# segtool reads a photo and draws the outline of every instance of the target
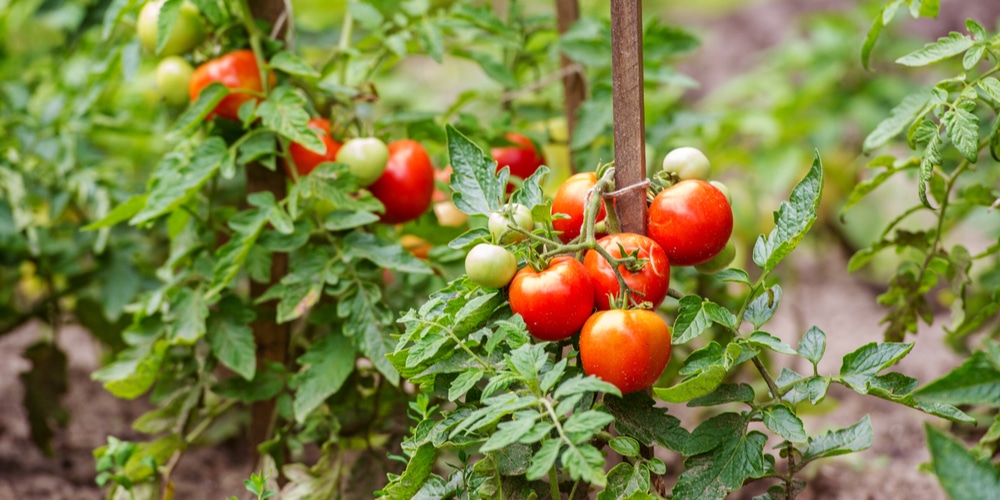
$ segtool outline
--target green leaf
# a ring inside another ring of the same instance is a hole
[[[337,392],[354,370],[355,360],[354,346],[348,338],[331,332],[312,345],[297,361],[304,367],[294,378],[294,382],[297,387],[293,404],[296,421],[302,423],[311,412],[317,408],[330,396]]]
[[[814,438],[809,438],[807,446],[802,451],[803,464],[816,459],[830,457],[864,450],[872,446],[873,434],[869,415],[866,415],[857,423],[847,428],[828,432]]]
[[[808,440],[808,436],[805,431],[804,426],[802,422],[795,413],[785,405],[778,405],[769,408],[764,411],[762,415],[765,426],[773,432],[790,442],[795,443],[803,443]]]
[[[234,296],[227,296],[219,302],[218,311],[209,318],[207,339],[214,355],[226,366],[245,379],[252,380],[256,372],[256,348],[252,329],[247,325],[253,320],[255,315],[251,309],[245,307],[241,300]]]
[[[737,343],[731,343],[723,350],[719,344],[713,341],[705,347],[694,352],[689,356],[681,370],[681,374],[689,375],[674,386],[667,388],[654,388],[655,395],[668,402],[675,403],[685,402],[703,396],[712,392],[718,387],[743,349]]]
[[[776,385],[785,392],[782,400],[788,402],[794,406],[808,400],[813,404],[817,404],[826,396],[830,383],[831,378],[817,376],[805,377],[787,368],[783,368],[776,381]]]
[[[727,403],[735,402],[752,403],[755,397],[754,389],[746,383],[722,383],[711,393],[701,397],[692,400],[687,403],[687,407],[694,407],[715,406]]]
[[[973,40],[969,37],[956,32],[951,32],[948,36],[939,38],[936,42],[927,44],[922,48],[908,54],[896,60],[895,62],[902,65],[911,67],[928,65],[952,57],[965,51],[973,45]]]
[[[983,90],[990,98],[993,102],[994,107],[1000,103],[1000,80],[994,77],[990,76],[979,81],[978,84],[979,88]]]
[[[635,466],[627,462],[622,462],[608,472],[606,488],[598,494],[597,500],[606,500],[652,498],[648,493],[650,486],[649,470],[643,465]],[[632,495],[640,495],[635,497]]]
[[[825,333],[816,326],[812,326],[803,336],[798,346],[798,353],[812,364],[815,370],[825,351],[826,343],[826,338]]]
[[[379,220],[379,216],[370,212],[345,210],[335,210],[328,214],[324,222],[324,226],[327,230],[334,231],[341,231],[371,224]]]
[[[211,287],[205,294],[205,300],[209,301],[230,284],[245,263],[255,242],[268,221],[266,212],[259,210],[246,210],[231,218],[229,224],[235,233],[232,238],[215,252],[216,261],[213,270],[213,278]],[[248,198],[258,199],[260,195],[274,197],[269,193],[256,193]]]
[[[283,278],[278,286],[280,291],[280,300],[277,307],[277,315],[276,319],[279,324],[290,321],[302,316],[318,302],[322,293],[331,256],[327,248],[309,248],[300,257],[292,262],[290,272]]]
[[[451,186],[454,190],[453,201],[462,212],[471,215],[481,214],[486,216],[500,208],[507,180],[503,174],[499,178],[495,173],[496,162],[486,155],[481,148],[471,141],[450,125],[446,125],[446,130],[450,163],[454,169],[451,178]]]
[[[667,409],[662,407],[656,407],[654,399],[643,393],[638,392],[627,394],[623,397],[605,397],[604,402],[608,410],[615,418],[614,426],[619,435],[632,437],[648,447],[657,444],[678,452],[682,450],[689,435],[676,417],[667,414]]]
[[[436,457],[436,450],[433,444],[425,443],[416,450],[407,463],[406,469],[397,479],[393,481],[382,491],[383,497],[389,500],[411,500],[431,475]]]
[[[225,142],[219,137],[212,137],[202,143],[189,159],[174,153],[168,154],[157,168],[150,183],[149,193],[144,208],[129,221],[135,225],[154,219],[179,208],[211,178],[215,175],[227,153]]]
[[[756,264],[769,273],[787,256],[791,253],[815,222],[823,186],[823,166],[817,152],[809,173],[793,189],[788,202],[782,202],[774,216],[776,228],[766,237],[760,236],[753,250],[753,258]]]
[[[523,205],[531,209],[545,202],[545,198],[542,188],[542,184],[550,171],[547,166],[542,165],[530,176],[523,181],[522,185],[515,190],[511,197],[511,202]]]
[[[595,486],[602,487],[606,485],[606,477],[603,470],[604,458],[600,451],[590,444],[586,444],[578,447],[570,446],[565,449],[561,456],[562,462],[572,480],[581,480],[590,483]]]
[[[791,348],[790,346],[779,339],[766,332],[760,331],[756,331],[750,334],[748,339],[750,343],[756,346],[768,349],[779,353],[792,355],[797,354],[797,351]]]
[[[536,418],[521,418],[500,423],[496,431],[490,437],[480,448],[480,453],[486,453],[490,451],[498,450],[516,442],[526,433],[532,428],[535,422]]]
[[[124,202],[118,205],[113,209],[103,218],[81,228],[81,231],[91,231],[113,226],[130,219],[138,213],[146,204],[148,196],[146,193],[141,195],[134,195]]]
[[[614,417],[611,414],[595,410],[589,410],[572,414],[563,425],[564,431],[568,433],[595,433],[614,421]]]
[[[728,268],[712,275],[714,278],[724,282],[735,282],[744,284],[748,286],[751,286],[749,275],[743,269]]]
[[[518,87],[518,83],[512,72],[503,64],[487,53],[461,50],[457,50],[454,54],[474,61],[479,65],[487,77],[504,87],[509,89]]]
[[[198,125],[204,122],[206,118],[225,97],[230,94],[230,89],[221,83],[213,82],[199,92],[198,97],[192,105],[188,107],[182,115],[178,118],[171,135],[175,137],[185,135]]]
[[[133,399],[145,393],[158,378],[160,368],[169,344],[165,341],[161,340],[152,343],[127,349],[121,353],[114,362],[98,370],[91,375],[92,379],[103,383],[105,388],[117,397],[124,399]]]
[[[925,423],[928,445],[931,455],[931,466],[941,485],[951,498],[965,500],[992,499],[1000,489],[1000,471],[987,460],[976,459],[963,445],[930,425]]]
[[[861,58],[862,64],[865,70],[871,71],[870,62],[871,51],[876,43],[883,28],[894,16],[895,12],[895,8],[890,10],[890,6],[886,6],[877,14],[873,22],[866,35],[862,48]],[[890,19],[886,20],[887,14]]]
[[[478,369],[470,369],[460,373],[452,383],[448,392],[448,401],[455,401],[464,395],[482,379],[484,372]]]
[[[914,391],[913,396],[919,401],[924,401],[957,405],[968,405],[983,404],[995,407],[1000,407],[1000,369],[991,363],[985,352],[977,351],[958,368]]]
[[[591,376],[578,376],[565,381],[559,385],[552,396],[557,399],[562,399],[572,395],[588,392],[599,392],[607,394],[611,394],[621,397],[621,392],[617,387],[598,378]]]
[[[171,322],[168,338],[173,345],[191,345],[198,341],[206,332],[206,320],[208,316],[208,306],[199,290],[193,290],[189,288],[182,288],[173,301],[170,312],[166,319]]]
[[[972,70],[983,58],[986,53],[987,46],[982,44],[976,44],[965,53],[963,57],[963,68],[967,71]]]
[[[397,242],[380,238],[370,233],[352,232],[343,240],[347,250],[344,257],[351,259],[363,259],[368,260],[382,268],[389,269],[405,273],[420,274],[432,274],[433,270],[425,263],[402,248]]]
[[[297,56],[287,51],[281,51],[272,57],[268,64],[272,68],[282,71],[288,74],[308,78],[320,78],[320,73],[303,61]]]
[[[979,149],[979,119],[975,114],[960,107],[957,107],[946,112],[942,118],[944,124],[948,135],[959,152],[970,162],[975,163],[978,157]]]
[[[421,39],[426,53],[436,62],[440,64],[443,60],[444,41],[441,30],[433,20],[429,18],[425,18],[421,25]]]
[[[934,167],[942,163],[942,159],[939,147],[941,143],[940,136],[936,134],[931,136],[921,156],[919,168],[918,187],[918,196],[922,204],[926,207],[933,210],[932,206],[929,202],[927,197],[926,190],[927,183],[931,181]]]
[[[561,439],[549,439],[542,443],[542,445],[534,455],[531,460],[531,464],[526,474],[526,478],[531,481],[537,480],[546,476],[554,464],[559,455]]]
[[[895,107],[890,111],[890,116],[881,121],[871,133],[865,138],[862,149],[866,154],[884,144],[904,131],[911,123],[922,115],[930,102],[932,95],[931,89],[925,88],[907,96]]]
[[[731,329],[736,327],[737,321],[735,317],[731,312],[715,303],[695,295],[686,295],[680,299],[678,312],[673,327],[673,335],[672,344],[677,345],[686,343],[701,335],[714,322]]]
[[[608,443],[611,448],[624,457],[637,457],[640,453],[640,444],[633,438],[625,436],[619,436],[614,438]]]
[[[743,318],[752,323],[756,329],[760,329],[775,313],[780,302],[782,291],[780,285],[774,285],[753,299],[748,306]]]
[[[287,86],[279,86],[272,91],[267,100],[261,102],[257,109],[257,114],[261,119],[263,126],[319,154],[325,154],[326,146],[315,131],[308,127],[309,115],[306,109],[306,100],[291,87]]]
[[[742,416],[732,413],[724,413],[706,421],[693,431],[684,453],[687,458],[684,463],[687,470],[681,474],[673,490],[674,500],[689,499],[722,499],[729,493],[741,487],[747,479],[763,477],[769,469],[762,450],[768,438],[763,433],[756,431],[747,432],[747,420]]]
[[[843,358],[840,374],[843,377],[862,375],[872,376],[894,364],[906,355],[912,348],[914,344],[900,343],[883,343],[879,344],[872,342],[861,347]]]
[[[180,10],[185,0],[165,0],[160,7],[157,18],[157,36],[155,53],[160,54],[169,39],[175,24],[180,14]]]

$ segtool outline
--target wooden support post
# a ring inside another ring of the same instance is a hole
[[[643,182],[646,178],[644,130],[642,26],[641,17],[641,0],[611,0],[614,136],[615,183],[618,190]],[[646,235],[647,215],[646,194],[644,189],[636,189],[623,194],[616,199],[616,211],[623,231]]]
[[[263,368],[265,362],[275,362],[286,365],[288,354],[288,348],[290,333],[290,323],[278,324],[276,320],[277,299],[263,303],[256,308],[257,318],[251,325],[257,349],[257,366],[259,370]],[[287,177],[280,169],[270,170],[260,164],[255,163],[247,166],[246,173],[248,194],[256,192],[267,191],[271,192],[277,200],[285,199]],[[254,455],[258,446],[270,438],[276,412],[276,398],[252,403],[251,410],[250,442]],[[279,282],[288,272],[288,257],[286,253],[272,253],[270,277],[268,283],[250,282],[250,293],[253,301],[274,284]],[[249,2],[254,17],[273,24],[281,17],[285,7],[283,0],[258,0]]]
[[[563,77],[564,101],[564,113],[567,125],[568,136],[571,143],[577,119],[577,113],[586,96],[586,83],[581,72],[570,70],[576,64],[565,55],[561,55],[560,67],[565,73]],[[569,29],[579,18],[579,9],[578,0],[556,0],[558,28],[560,35],[566,33]],[[570,164],[572,170],[572,151],[570,151]]]

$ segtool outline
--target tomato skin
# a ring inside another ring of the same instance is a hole
[[[552,260],[547,268],[539,272],[527,266],[518,272],[511,283],[509,293],[510,306],[513,312],[521,315],[525,322],[529,333],[540,340],[551,341],[563,340],[578,332],[592,312],[594,305],[593,285],[583,265],[578,260],[568,256],[560,256]]]
[[[480,243],[471,249],[465,260],[465,271],[471,281],[487,288],[501,288],[509,284],[517,271],[517,260],[513,254],[501,246],[484,243]]]
[[[569,177],[559,188],[555,195],[551,210],[552,215],[559,213],[569,215],[569,218],[553,220],[553,228],[561,233],[558,238],[566,244],[580,235],[584,220],[585,202],[588,191],[597,184],[597,175],[592,172],[583,172]],[[606,216],[605,205],[601,203],[595,222],[603,220]],[[604,234],[598,234],[598,238]]]
[[[203,41],[205,37],[205,25],[201,18],[199,9],[192,2],[186,1],[181,4],[178,16],[163,48],[157,55],[164,56],[178,55],[189,52]],[[141,44],[152,53],[156,53],[158,34],[158,20],[160,11],[166,0],[150,0],[141,9],[137,21],[137,31]]]
[[[168,56],[161,60],[157,67],[155,76],[158,89],[168,103],[175,105],[183,105],[187,103],[189,98],[187,90],[194,71],[193,67],[184,59],[178,56]]]
[[[619,233],[602,238],[596,242],[613,257],[619,258],[623,256],[619,246],[625,250],[626,255],[638,250],[637,258],[647,260],[641,270],[634,273],[628,271],[624,265],[618,266],[627,285],[635,291],[630,298],[630,306],[636,306],[647,301],[655,309],[665,298],[668,291],[670,276],[670,270],[668,258],[662,248],[650,238],[635,233]],[[609,294],[617,297],[621,292],[618,280],[610,264],[595,250],[588,250],[584,259],[584,265],[594,285],[595,303],[598,310],[606,310],[612,307],[609,298]]]
[[[614,309],[595,313],[591,316],[581,330],[579,343],[582,365],[585,373],[596,376],[618,387],[623,394],[639,391],[653,385],[662,373],[669,360],[672,350],[670,329],[664,320],[655,312],[641,309],[626,310]]]
[[[336,161],[347,164],[350,170],[356,177],[360,187],[368,187],[378,180],[385,171],[387,166],[389,155],[389,150],[386,144],[376,137],[351,138],[342,145],[337,154]]]
[[[497,172],[505,166],[509,167],[511,175],[524,179],[530,177],[545,161],[531,140],[525,136],[514,132],[507,132],[504,137],[510,142],[517,145],[491,148],[491,155],[497,163]]]
[[[203,89],[214,82],[219,82],[231,89],[241,89],[257,92],[263,92],[263,87],[256,58],[253,52],[247,49],[234,51],[215,59],[205,62],[195,70],[189,85],[189,93],[191,101],[195,101]],[[220,101],[206,119],[210,119],[216,115],[233,120],[239,120],[238,112],[240,107],[249,100],[260,100],[256,97],[245,93],[235,92],[228,95]],[[274,81],[274,74],[269,77]]]
[[[729,204],[721,191],[707,182],[699,180],[684,180],[660,192],[654,199],[649,208],[648,223],[648,235],[662,247],[672,265],[687,266],[703,263],[711,259],[723,250],[731,235],[733,227],[733,215]]]
[[[421,144],[413,140],[405,139],[390,143],[388,147],[389,155],[385,170],[379,178],[368,188],[374,196],[382,202],[386,210],[381,216],[381,221],[387,223],[401,223],[416,219],[429,209],[434,189],[434,170],[429,156]]]
[[[313,129],[317,136],[326,145],[326,151],[323,155],[309,149],[300,143],[292,142],[289,147],[289,152],[299,176],[306,176],[320,164],[326,162],[334,162],[337,153],[342,145],[333,139],[330,134],[330,122],[322,118],[311,118],[308,123],[309,128]]]
[[[699,149],[691,147],[682,147],[670,151],[664,158],[662,167],[664,171],[671,172],[677,175],[680,180],[696,179],[703,180],[707,180],[710,173],[710,163],[706,156]]]

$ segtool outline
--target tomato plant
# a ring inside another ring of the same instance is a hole
[[[584,259],[584,264],[594,285],[595,303],[599,310],[611,309],[616,297],[620,298],[622,292],[618,276],[620,275],[628,289],[629,301],[625,304],[629,307],[634,307],[644,303],[650,308],[656,309],[667,296],[670,279],[670,268],[666,254],[660,246],[650,238],[632,233],[620,233],[603,237],[596,242],[607,254],[614,258],[618,259],[631,254],[638,260],[637,269],[629,269],[624,265],[620,265],[616,274],[602,253],[596,250],[588,250]]]
[[[308,125],[322,142],[325,150],[321,152],[312,150],[298,142],[292,142],[289,146],[289,153],[296,170],[299,176],[304,176],[309,174],[321,163],[334,161],[341,144],[334,140],[330,133],[330,121],[322,118],[313,118],[309,120]]]
[[[575,174],[567,179],[559,188],[554,197],[551,210],[552,215],[561,214],[569,217],[563,218],[554,218],[553,223],[554,229],[560,232],[559,237],[563,242],[568,242],[580,236],[584,220],[584,209],[588,193],[597,183],[596,173],[586,172]],[[605,209],[602,204],[596,220],[601,222],[606,216]]]
[[[579,345],[580,356],[584,372],[598,377],[614,385],[624,394],[641,390],[652,386],[657,380],[669,361],[672,347],[670,331],[665,321],[656,312],[640,309],[627,310],[613,309],[598,311],[589,318],[580,332]]]
[[[594,309],[594,287],[583,265],[577,260],[571,257],[556,257],[544,270],[537,271],[528,266],[518,271],[510,285],[510,306],[512,311],[523,318],[529,332],[538,339],[551,341],[565,339],[577,333]]]
[[[379,219],[386,223],[401,223],[414,220],[427,211],[430,206],[434,189],[434,169],[426,150],[416,141],[405,139],[389,143],[388,150],[389,154],[385,170],[381,175],[368,189],[386,207],[384,212]]]
[[[191,78],[189,86],[189,96],[192,101],[197,100],[202,91],[212,83],[220,83],[230,89],[230,93],[221,99],[208,115],[208,119],[216,115],[232,120],[238,120],[240,107],[247,102],[260,99],[260,94],[264,89],[258,62],[252,50],[240,49],[229,53],[215,59],[207,61],[196,68]]]
[[[687,266],[706,262],[723,250],[732,233],[733,225],[732,210],[722,191],[702,180],[689,180],[679,182],[659,193],[652,201],[649,208],[649,236],[662,247],[672,265]]]

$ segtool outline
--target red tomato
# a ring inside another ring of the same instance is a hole
[[[416,219],[430,207],[434,186],[434,170],[429,157],[424,148],[415,140],[405,139],[393,142],[388,145],[389,155],[385,171],[374,183],[368,187],[372,194],[382,202],[385,207],[385,212],[381,217],[381,221],[387,223],[401,223]]]
[[[553,220],[553,228],[562,233],[558,236],[564,243],[569,242],[581,234],[582,229],[587,192],[597,184],[597,177],[594,172],[577,173],[570,177],[560,186],[555,195],[551,210],[552,214],[566,214],[570,218]],[[596,220],[601,222],[606,216],[606,212],[602,202]],[[598,237],[604,235],[599,233]]]
[[[656,308],[666,297],[669,284],[670,274],[669,262],[663,249],[651,239],[641,235],[632,233],[619,233],[602,238],[596,242],[613,257],[622,258],[622,247],[626,255],[638,251],[637,257],[646,261],[641,270],[634,273],[628,271],[624,265],[618,266],[627,285],[635,291],[630,298],[630,306],[637,306],[646,301]],[[585,256],[584,265],[594,285],[596,306],[598,310],[606,310],[611,308],[609,295],[617,297],[621,292],[617,277],[608,261],[596,250],[588,250]]]
[[[189,85],[189,92],[191,101],[195,101],[202,90],[213,82],[218,82],[233,90],[243,89],[255,92],[262,92],[263,88],[258,65],[253,52],[247,49],[234,51],[215,59],[205,62],[195,70]],[[238,110],[247,101],[258,98],[249,94],[240,92],[233,92],[222,99],[208,116],[209,120],[214,115],[238,121]],[[274,75],[270,74],[270,80],[274,82]]]
[[[652,386],[666,367],[672,350],[670,329],[664,320],[655,312],[641,309],[626,310],[614,309],[595,313],[587,321],[580,332],[579,347],[584,373],[596,376],[618,387],[622,393],[631,393]]]
[[[330,121],[320,118],[314,118],[309,120],[308,125],[324,143],[326,146],[326,150],[325,154],[320,154],[311,150],[296,142],[292,142],[289,148],[289,152],[295,165],[299,176],[306,176],[320,164],[326,162],[334,162],[337,153],[342,145],[331,138],[330,131]]]
[[[497,172],[505,166],[509,167],[511,175],[524,179],[530,177],[545,161],[543,157],[537,150],[533,142],[529,138],[517,133],[509,132],[503,137],[517,146],[508,146],[491,148],[491,155],[497,163]]]
[[[662,247],[672,265],[687,266],[699,264],[708,261],[724,249],[731,235],[733,227],[732,210],[723,193],[718,189],[707,182],[699,180],[684,180],[659,193],[654,199],[649,208],[648,223],[648,235]]]
[[[521,315],[527,326],[528,331],[539,340],[556,341],[570,337],[579,330],[593,311],[594,299],[593,286],[584,266],[577,260],[568,256],[561,256],[552,260],[547,269],[539,272],[528,266],[518,271],[510,285],[509,294],[510,306],[513,312]]]

